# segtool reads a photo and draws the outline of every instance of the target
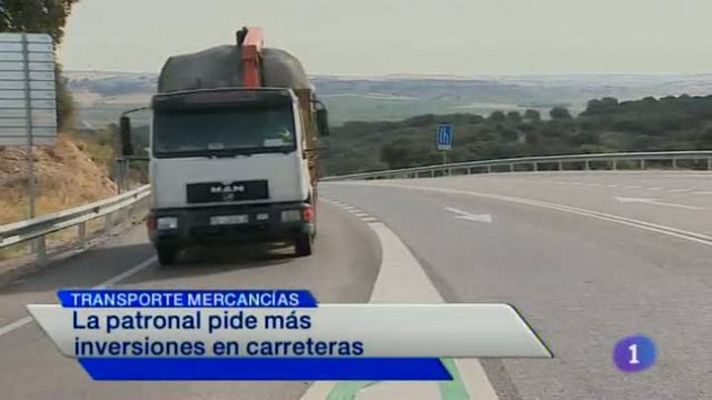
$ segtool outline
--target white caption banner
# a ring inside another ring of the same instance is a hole
[[[28,305],[29,311],[58,347],[63,354],[74,358],[76,341],[144,341],[147,337],[156,341],[203,341],[206,345],[206,356],[213,356],[212,345],[215,341],[259,342],[304,341],[309,339],[323,341],[359,341],[363,343],[364,357],[441,357],[552,358],[551,354],[513,307],[505,304],[435,304],[429,305],[359,304],[322,304],[315,308],[285,309],[263,308],[204,308],[200,309],[180,308],[144,308],[122,309],[94,308],[63,308],[58,305]],[[109,315],[135,324],[137,311],[144,316],[163,318],[170,315],[194,320],[199,315],[201,329],[156,329],[150,326],[146,329],[116,329],[108,334],[105,325]],[[266,315],[285,316],[309,316],[311,329],[264,329],[263,322]],[[219,318],[237,316],[241,311],[244,315],[254,315],[259,322],[256,329],[217,329],[210,334],[208,326]],[[91,315],[97,316],[102,328],[95,330],[74,328],[75,324],[86,326]]]

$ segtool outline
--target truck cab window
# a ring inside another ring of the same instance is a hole
[[[292,108],[286,105],[267,108],[233,108],[198,110],[170,110],[157,112],[154,119],[155,129],[153,148],[157,157],[170,157],[232,155],[244,153],[290,152],[296,150],[294,115]]]

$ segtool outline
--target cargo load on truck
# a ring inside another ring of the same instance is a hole
[[[158,85],[158,93],[206,89],[212,89],[228,87],[245,87],[244,76],[242,69],[242,47],[235,45],[223,45],[195,53],[171,57],[165,64],[159,78]],[[304,68],[296,57],[281,49],[265,48],[261,50],[262,87],[283,87],[295,89],[312,89]]]

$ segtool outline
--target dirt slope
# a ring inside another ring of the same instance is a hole
[[[35,174],[38,184],[37,214],[41,215],[102,199],[116,194],[116,185],[109,179],[107,171],[94,161],[88,152],[86,143],[67,134],[60,134],[57,144],[51,147],[43,146],[34,148]],[[0,225],[26,218],[28,209],[27,192],[27,161],[25,147],[0,146]]]

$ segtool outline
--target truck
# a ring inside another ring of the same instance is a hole
[[[300,62],[285,50],[264,47],[263,33],[260,28],[244,28],[236,33],[236,44],[219,46],[195,53],[170,57],[163,66],[158,81],[158,90],[151,102],[152,117],[149,152],[149,176],[152,193],[152,205],[146,222],[150,239],[155,248],[160,265],[172,265],[181,250],[195,246],[263,242],[282,242],[293,245],[297,256],[311,256],[316,232],[317,176],[317,136],[329,135],[328,114],[325,106],[317,97]],[[124,114],[119,122],[123,156],[134,154],[131,144],[131,120]]]

